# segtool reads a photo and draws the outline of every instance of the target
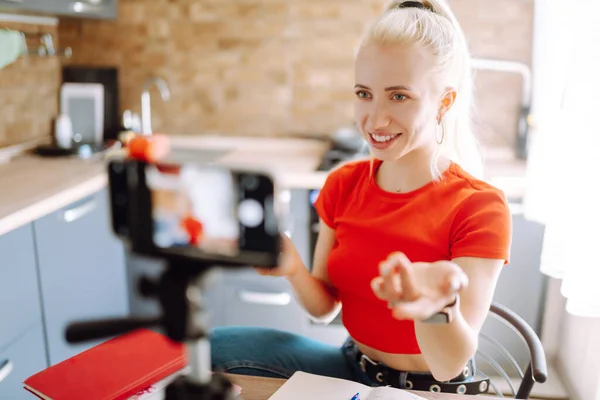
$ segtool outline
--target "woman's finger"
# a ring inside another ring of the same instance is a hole
[[[399,290],[399,278],[393,278],[398,276],[392,263],[387,260],[379,264],[380,277],[382,278],[381,289],[384,298],[389,301],[393,298],[395,293]]]
[[[375,277],[371,282],[371,287],[376,297],[381,300],[387,300],[383,289],[383,285],[384,281],[382,277]]]
[[[374,293],[378,299],[386,301],[390,303],[401,301],[402,297],[401,291],[395,289],[392,292],[384,290],[384,277],[375,277],[371,282],[371,286]],[[400,284],[398,275],[396,274],[392,279],[398,282],[392,286],[399,288]]]
[[[403,296],[406,301],[410,301],[416,299],[420,296],[420,291],[417,284],[414,274],[413,267],[411,263],[405,255],[400,253],[394,256],[395,265],[400,277],[401,289],[403,293]]]
[[[440,272],[437,273],[443,275],[442,279],[438,280],[438,289],[441,293],[450,295],[457,293],[464,289],[468,284],[468,277],[458,265],[450,261],[439,261],[432,264],[432,269]]]

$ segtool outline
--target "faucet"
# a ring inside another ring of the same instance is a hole
[[[150,77],[144,82],[143,91],[141,97],[141,108],[142,130],[142,134],[147,135],[152,135],[151,118],[151,112],[150,89],[152,85],[156,85],[164,102],[170,100],[170,91],[167,82],[163,79],[159,77]]]

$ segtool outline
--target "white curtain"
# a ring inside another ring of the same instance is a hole
[[[524,202],[525,217],[545,224],[546,230],[541,262],[542,273],[562,280],[561,292],[567,299],[567,311],[572,314],[587,317],[600,317],[600,0],[579,0],[575,2],[560,0],[537,0],[536,7],[533,78],[534,84],[533,114],[535,120],[528,163],[527,186]]]

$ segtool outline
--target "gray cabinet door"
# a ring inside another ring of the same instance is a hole
[[[72,346],[64,340],[66,326],[74,321],[112,317],[123,317],[129,314],[124,245],[113,235],[110,225],[108,191],[104,190],[34,222],[39,264],[40,279],[49,355],[51,365],[70,357],[100,342],[96,341]]]
[[[301,306],[296,302],[290,284],[283,278],[263,277],[255,273],[256,277],[251,277],[247,274],[230,272],[223,278],[223,292],[222,297],[225,325],[256,326],[277,329],[299,334],[303,332],[305,313]]]
[[[33,326],[42,323],[38,282],[36,270],[36,264],[33,231],[30,223],[17,229],[0,236],[0,253],[1,257],[0,266],[0,319],[1,323],[0,334],[0,352],[18,337]]]
[[[0,399],[15,400],[30,400],[35,397],[34,395],[23,388],[23,381],[29,377],[43,370],[47,367],[46,363],[43,330],[41,322],[29,330],[6,349],[0,352],[0,361],[9,360],[12,366],[12,370],[8,376],[0,383]]]

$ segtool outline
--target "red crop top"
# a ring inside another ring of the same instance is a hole
[[[502,259],[508,264],[511,241],[511,215],[503,192],[465,172],[459,165],[453,164],[443,173],[442,182],[428,184],[410,193],[390,193],[382,190],[370,176],[370,162],[366,160],[349,163],[331,172],[315,203],[318,214],[327,225],[335,230],[335,243],[328,260],[328,273],[332,284],[337,290],[342,307],[342,320],[350,335],[359,342],[384,352],[395,354],[420,354],[413,321],[401,321],[393,318],[385,302],[376,298],[370,286],[371,280],[378,275],[378,264],[392,252],[401,251],[413,262],[431,262],[469,256],[474,257]],[[373,171],[381,164],[381,160],[374,160]]]

